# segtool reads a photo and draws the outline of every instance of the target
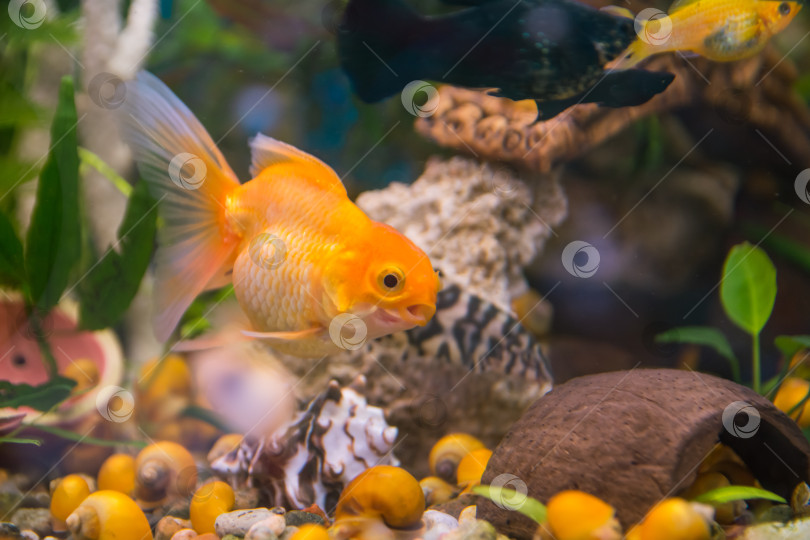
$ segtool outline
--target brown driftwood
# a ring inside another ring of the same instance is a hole
[[[685,58],[672,54],[656,57],[644,65],[645,69],[671,71],[677,77],[667,90],[641,106],[616,109],[605,108],[592,104],[577,105],[546,121],[535,121],[536,111],[534,104],[493,97],[482,92],[446,86],[440,87],[440,102],[434,115],[417,119],[416,131],[442,145],[473,154],[482,159],[511,162],[541,172],[548,172],[556,165],[574,159],[622,130],[635,121],[647,116],[686,107],[710,107],[730,127],[745,125],[759,130],[782,152],[795,161],[810,164],[810,112],[792,88],[798,73],[791,62],[770,47],[763,53],[747,60],[731,63],[715,63],[702,58]]]

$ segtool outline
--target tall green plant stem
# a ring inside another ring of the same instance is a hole
[[[752,385],[754,392],[761,393],[760,349],[760,337],[759,333],[754,333],[752,336],[752,373],[753,383]]]

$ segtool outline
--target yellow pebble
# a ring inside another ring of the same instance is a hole
[[[710,540],[710,529],[705,517],[698,512],[689,502],[680,498],[669,498],[654,507],[646,517],[641,525],[641,535],[640,540]]]
[[[220,481],[214,481],[203,485],[196,491],[190,504],[189,513],[193,528],[198,534],[215,533],[215,521],[220,514],[232,511],[235,501],[234,491],[227,483]]]
[[[81,504],[84,499],[90,495],[91,491],[87,481],[81,476],[76,474],[72,474],[62,478],[55,488],[51,497],[50,510],[53,517],[63,523],[74,510]]]
[[[114,490],[129,495],[133,492],[135,485],[136,478],[135,463],[135,458],[127,454],[113,454],[104,461],[99,471],[97,479],[99,490]]]
[[[474,486],[480,484],[481,478],[492,455],[492,451],[486,448],[481,448],[468,453],[460,462],[457,469],[457,485],[468,490]]]
[[[329,540],[329,535],[327,529],[321,525],[313,524],[303,524],[298,529],[290,538],[290,540]]]
[[[805,398],[810,390],[810,382],[794,377],[788,377],[780,386],[778,391],[774,399],[774,405],[785,413],[788,413]],[[808,401],[798,410],[791,414],[792,418],[797,421],[798,425],[802,428],[810,426],[810,401]]]
[[[554,537],[558,540],[619,540],[621,536],[621,530],[612,507],[600,499],[584,492],[575,490],[561,492],[551,498],[547,506],[547,523]]]

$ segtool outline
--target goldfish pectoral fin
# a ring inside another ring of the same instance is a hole
[[[310,338],[326,330],[320,326],[315,326],[304,330],[294,331],[262,332],[247,330],[243,330],[242,333],[246,336],[252,338],[280,342],[295,341]]]
[[[612,5],[608,6],[604,6],[599,10],[619,17],[633,19],[636,17],[628,8]]]
[[[291,145],[259,133],[250,141],[251,155],[251,165],[250,172],[254,177],[268,167],[275,165],[286,165],[306,168],[313,173],[313,179],[328,189],[346,193],[345,188],[334,170],[319,159]]]
[[[250,341],[249,337],[231,332],[227,334],[221,333],[209,336],[203,336],[198,338],[187,340],[181,340],[173,344],[170,350],[176,352],[192,352],[222,347],[232,344],[236,341]]]
[[[141,175],[157,200],[164,226],[159,230],[155,295],[156,317],[154,321],[155,335],[162,341],[166,340],[193,299],[205,289],[220,286],[225,282],[232,253],[239,241],[236,234],[222,235],[223,231],[228,231],[224,209],[227,196],[240,186],[238,180],[206,131],[185,105],[156,76],[140,71],[135,80],[127,82],[125,100],[119,112],[123,135],[131,147]]]

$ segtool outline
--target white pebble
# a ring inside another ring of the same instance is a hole
[[[181,529],[174,534],[171,538],[171,540],[191,540],[197,537],[198,533],[192,529]]]
[[[423,519],[425,526],[423,540],[438,540],[442,535],[459,527],[459,522],[453,516],[434,510],[427,510],[423,515]]]
[[[476,513],[477,509],[476,505],[472,505],[463,509],[460,514],[458,520],[459,524],[471,523],[475,522],[476,518]]]
[[[248,531],[244,540],[276,540],[277,537],[282,534],[286,526],[285,516],[276,514],[253,524]]]

